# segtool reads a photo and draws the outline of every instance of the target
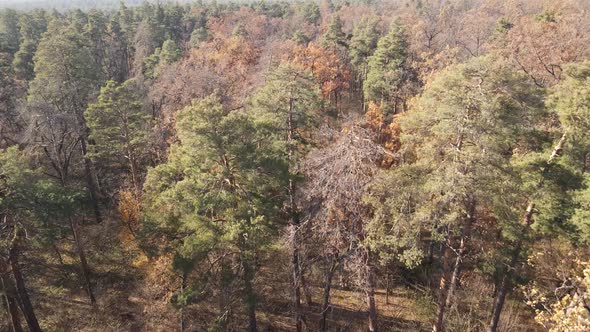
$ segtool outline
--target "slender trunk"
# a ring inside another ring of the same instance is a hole
[[[367,253],[366,256],[365,268],[366,280],[366,295],[368,307],[368,328],[370,332],[377,332],[377,311],[375,299],[374,270],[370,258],[370,253]]]
[[[59,249],[55,243],[51,245],[57,257],[60,264],[60,265],[64,265],[64,262],[61,254],[59,250]]]
[[[98,202],[97,190],[92,170],[92,163],[90,159],[87,155],[88,152],[87,147],[86,138],[82,137],[80,140],[81,144],[82,154],[84,161],[84,168],[87,185],[90,195],[91,202],[94,212],[97,224],[102,222],[102,218]]]
[[[253,279],[253,271],[250,263],[243,256],[242,261],[242,267],[244,271],[244,301],[246,306],[248,317],[249,323],[248,332],[257,332],[256,307],[256,300],[252,285]]]
[[[186,303],[182,303],[180,307],[180,332],[184,332],[185,330],[185,307]],[[181,294],[183,294],[186,288],[186,282],[187,276],[186,272],[183,272],[181,279],[181,284],[180,288]]]
[[[303,324],[304,319],[301,308],[301,280],[300,257],[299,224],[299,219],[297,213],[297,207],[295,201],[295,185],[293,179],[290,177],[288,187],[289,210],[290,218],[291,245],[292,265],[293,291],[293,309],[295,313],[296,327],[296,332],[302,332]],[[293,112],[294,102],[293,98],[290,98],[289,103],[289,111],[287,117],[287,151],[289,163],[292,163],[294,149],[293,144],[295,130],[293,120]]]
[[[387,267],[386,280],[386,284],[385,295],[386,297],[385,302],[388,306],[389,302],[390,284],[390,278],[389,267]]]
[[[467,242],[471,234],[471,227],[475,220],[475,200],[472,198],[470,198],[468,204],[468,213],[466,217],[466,223],[461,231],[460,244],[456,254],[457,254],[455,261],[448,291],[445,303],[447,307],[451,306],[455,290],[457,289],[460,277],[462,266],[463,260],[466,254],[467,248]]]
[[[83,245],[79,236],[77,223],[70,216],[70,224],[75,243],[76,249],[78,255],[80,260],[80,264],[85,285],[86,290],[91,304],[94,305],[96,302],[95,296],[94,296],[91,283],[91,275],[86,258],[84,250]]]
[[[14,286],[10,286],[10,281],[5,279],[4,277],[0,277],[0,281],[4,295],[6,309],[8,320],[9,330],[13,332],[23,332],[18,309],[18,305],[14,293]]]
[[[313,305],[313,300],[312,296],[311,287],[305,277],[305,271],[301,270],[301,286],[303,290],[306,301],[308,307],[312,307]]]
[[[226,330],[228,323],[231,318],[231,307],[229,306],[230,300],[230,286],[233,275],[230,264],[225,257],[221,258],[220,267],[221,265],[220,279],[219,283],[220,285],[219,308],[220,315],[219,322],[219,330],[222,331]]]
[[[492,315],[488,331],[491,332],[496,332],[498,328],[501,313],[510,287],[512,276],[518,262],[522,248],[524,235],[517,241],[514,251],[513,251],[510,263],[503,271],[500,283],[493,304]],[[524,216],[524,223],[527,228],[533,222],[532,218],[535,206],[533,203],[529,203]]]
[[[333,276],[336,270],[337,264],[337,258],[332,257],[330,261],[330,265],[326,270],[325,275],[323,295],[323,300],[321,308],[320,331],[324,332],[327,331],[327,326],[326,321],[328,313],[329,306],[329,302],[331,287]]]
[[[449,250],[443,246],[441,254],[443,258],[443,263],[440,280],[437,304],[437,309],[436,313],[435,320],[432,331],[435,332],[442,332],[444,329],[444,315],[445,311],[447,294],[449,286],[448,278],[449,262]]]
[[[24,279],[21,272],[18,260],[20,254],[19,249],[19,242],[21,241],[21,237],[24,235],[22,230],[16,228],[14,237],[9,250],[9,262],[16,287],[17,295],[21,306],[21,310],[24,316],[30,331],[33,332],[40,332],[41,330],[31,302],[28,293]]]
[[[488,331],[493,332],[497,332],[500,316],[510,287],[511,279],[519,259],[519,258],[525,238],[533,221],[533,216],[535,209],[535,201],[533,197],[528,204],[523,217],[523,225],[524,227],[516,244],[511,260],[510,264],[503,272],[498,291],[494,300],[492,311],[492,315]],[[560,139],[552,151],[547,161],[547,166],[544,167],[542,171],[542,176],[537,185],[537,189],[541,189],[544,185],[544,176],[555,159],[560,156],[567,138],[567,134],[563,133]]]

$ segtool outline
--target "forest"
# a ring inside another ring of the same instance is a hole
[[[252,331],[416,331],[451,332],[590,331],[590,2],[586,0],[325,0],[179,1],[41,0],[3,3],[0,16],[0,331]]]

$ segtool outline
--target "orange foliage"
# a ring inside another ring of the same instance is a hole
[[[369,129],[370,129],[378,134],[378,143],[382,145],[387,150],[393,154],[399,150],[401,146],[400,138],[401,128],[397,122],[393,121],[388,124],[386,120],[383,112],[379,105],[373,102],[369,102],[365,117],[366,123]],[[391,155],[385,155],[381,161],[381,166],[388,169],[396,163],[396,159]]]
[[[136,195],[130,190],[123,190],[119,192],[119,200],[117,208],[119,215],[121,219],[128,227],[132,234],[134,233],[138,226],[140,215],[140,201]]]
[[[351,73],[350,66],[344,61],[340,57],[335,50],[324,48],[317,44],[312,43],[307,46],[296,46],[290,56],[290,60],[296,65],[305,70],[309,70],[320,85],[323,97],[327,100],[337,104],[339,93],[349,88],[349,84],[351,77]]]

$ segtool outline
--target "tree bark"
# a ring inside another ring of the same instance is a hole
[[[40,332],[41,330],[31,302],[28,293],[24,279],[21,272],[18,260],[20,253],[19,243],[24,234],[22,230],[17,228],[9,250],[9,262],[16,287],[17,294],[23,315],[31,332]]]
[[[76,246],[76,250],[78,254],[80,260],[80,264],[85,285],[86,290],[89,297],[90,302],[92,305],[96,304],[96,300],[92,290],[91,277],[90,269],[89,269],[84,250],[83,245],[79,236],[77,223],[70,216],[70,224]]]
[[[8,279],[7,281],[3,275],[0,280],[4,294],[5,304],[7,312],[9,326],[9,330],[13,332],[23,332],[19,314],[17,301],[14,294],[14,287]],[[3,274],[8,269],[3,268]]]
[[[295,314],[296,326],[296,332],[302,332],[303,324],[304,319],[301,308],[301,283],[300,254],[299,228],[300,224],[297,212],[297,207],[295,201],[295,185],[293,179],[290,177],[288,187],[289,212],[290,218],[289,223],[291,235],[292,274],[293,282],[293,309]],[[289,164],[293,162],[293,156],[294,150],[293,146],[294,134],[293,112],[294,102],[293,98],[290,98],[289,103],[289,111],[287,117],[287,151]]]
[[[437,303],[437,309],[435,317],[435,321],[432,330],[434,332],[440,332],[444,331],[444,315],[446,306],[446,302],[447,294],[449,286],[448,276],[449,266],[449,251],[444,245],[442,249],[443,264],[441,273]]]
[[[452,303],[454,294],[458,286],[459,281],[462,268],[463,260],[466,254],[467,248],[467,242],[471,234],[471,228],[475,220],[475,213],[476,207],[474,198],[469,198],[468,205],[468,213],[466,217],[466,223],[464,227],[461,232],[459,248],[456,253],[457,255],[455,261],[451,278],[448,292],[445,303],[446,307],[450,307]]]
[[[370,253],[366,253],[366,258],[365,266],[366,272],[366,295],[368,307],[368,328],[370,332],[375,332],[378,330],[377,325],[377,310],[376,306],[375,297],[374,270],[370,260]]]
[[[308,282],[305,276],[305,271],[301,271],[301,286],[303,290],[306,302],[308,307],[312,307],[313,305],[313,300],[312,296],[311,287]]]
[[[494,300],[492,311],[492,315],[488,331],[493,332],[497,332],[500,317],[505,301],[507,295],[510,287],[512,276],[516,268],[525,238],[533,221],[533,216],[535,209],[535,196],[529,201],[522,220],[524,227],[516,244],[511,260],[510,264],[503,272],[498,291]],[[542,169],[542,176],[535,188],[540,189],[544,186],[544,176],[555,159],[560,156],[567,138],[567,134],[563,133],[560,139],[552,151],[547,161],[547,166]]]
[[[185,330],[185,303],[182,303],[179,312],[180,310],[180,332],[184,332]],[[181,277],[181,284],[180,289],[182,295],[186,289],[186,285],[187,273],[185,272],[184,271]]]
[[[328,313],[329,306],[329,302],[331,287],[332,280],[338,263],[337,258],[331,257],[330,261],[325,273],[324,280],[323,300],[321,308],[320,331],[327,331],[327,326],[326,321]]]
[[[82,154],[84,161],[84,168],[87,185],[90,195],[91,202],[95,216],[96,222],[101,224],[102,218],[98,202],[98,198],[97,189],[94,179],[92,168],[92,163],[90,159],[87,155],[88,152],[86,139],[87,138],[83,137],[80,139]]]
[[[253,279],[253,273],[251,265],[244,256],[242,259],[242,267],[244,271],[244,300],[246,307],[249,321],[248,332],[257,332],[256,306],[256,300],[252,285]]]

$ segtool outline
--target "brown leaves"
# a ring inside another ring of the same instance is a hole
[[[340,56],[334,49],[327,49],[315,43],[312,43],[307,46],[295,46],[293,53],[288,55],[289,60],[296,65],[305,70],[309,70],[320,85],[323,97],[327,100],[331,102],[337,103],[338,95],[341,91],[348,89],[351,76],[351,72],[349,64],[344,60]]]

